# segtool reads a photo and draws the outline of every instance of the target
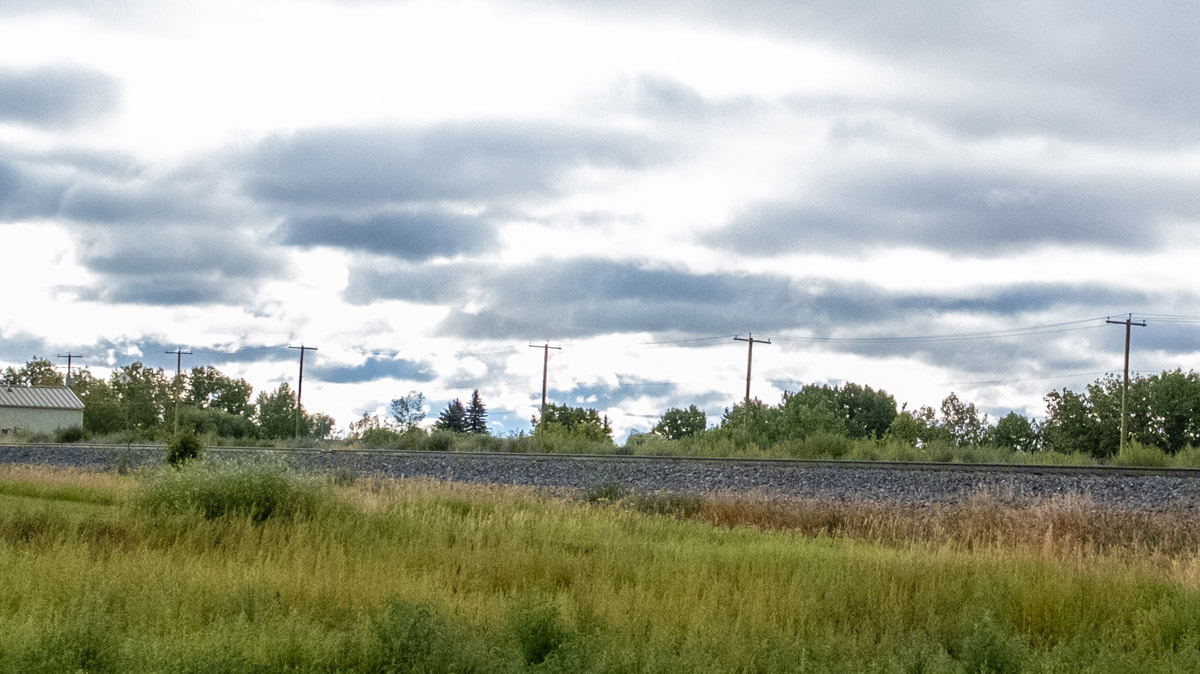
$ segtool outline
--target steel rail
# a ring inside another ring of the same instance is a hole
[[[460,460],[482,460],[492,458],[502,458],[522,461],[659,463],[698,464],[792,468],[881,470],[892,471],[930,471],[1082,476],[1200,478],[1200,468],[1114,466],[1110,465],[1078,466],[1020,464],[928,462],[730,457],[672,456],[605,454],[575,454],[412,450],[303,448],[279,448],[212,446],[204,450],[220,454],[365,456],[376,457],[435,457]],[[0,443],[0,448],[71,448],[103,450],[162,449],[163,444],[21,443]]]

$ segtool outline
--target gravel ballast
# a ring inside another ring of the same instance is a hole
[[[693,493],[753,492],[768,497],[811,498],[888,503],[916,506],[961,502],[979,494],[1014,504],[1056,497],[1081,496],[1098,506],[1143,511],[1200,508],[1200,479],[1157,475],[1111,475],[838,467],[780,462],[738,462],[610,457],[600,460],[585,457],[421,452],[405,453],[382,452],[258,450],[243,451],[209,450],[222,455],[273,457],[301,470],[387,477],[425,477],[462,481],[588,490],[605,485],[626,491]],[[0,445],[0,463],[70,466],[88,470],[109,471],[163,465],[165,450],[160,446]]]

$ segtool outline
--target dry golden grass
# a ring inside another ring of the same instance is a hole
[[[0,481],[7,482],[13,481],[32,482],[48,485],[108,489],[123,489],[132,484],[132,478],[111,472],[100,472],[71,467],[30,465],[26,464],[0,464]]]
[[[1200,513],[1187,509],[1147,512],[1100,506],[1085,496],[1069,495],[1016,505],[1001,495],[977,494],[962,503],[915,506],[826,499],[783,498],[754,493],[727,493],[703,497],[658,496],[626,498],[638,510],[669,514],[725,527],[746,526],[775,531],[790,531],[801,535],[856,539],[896,547],[919,545],[947,546],[961,550],[1009,550],[1040,558],[1083,561],[1132,553],[1138,558],[1174,570],[1173,574],[1193,587],[1200,578]]]

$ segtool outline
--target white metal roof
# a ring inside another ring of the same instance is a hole
[[[68,387],[42,387],[8,386],[0,385],[0,407],[31,408],[68,410],[83,409],[84,405],[77,395]]]

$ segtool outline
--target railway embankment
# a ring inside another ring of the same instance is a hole
[[[767,497],[880,502],[916,507],[963,502],[982,495],[994,501],[1016,504],[1055,498],[1078,498],[1097,506],[1144,511],[1200,508],[1200,471],[964,465],[958,464],[879,464],[759,460],[693,459],[619,456],[594,456],[322,450],[278,450],[211,448],[211,455],[283,461],[295,469],[357,476],[420,477],[460,481],[588,490],[607,486],[624,491],[703,494],[753,492]],[[162,466],[165,452],[161,446],[139,445],[0,445],[0,462],[65,466],[98,471],[129,471]]]

